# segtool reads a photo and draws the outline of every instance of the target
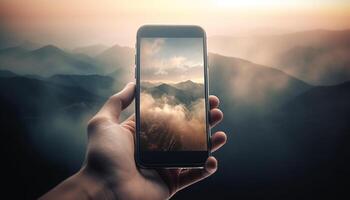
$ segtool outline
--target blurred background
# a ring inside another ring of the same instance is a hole
[[[345,0],[288,0],[284,1],[270,0],[229,0],[157,1],[87,0],[65,1],[37,0],[0,0],[0,111],[2,166],[2,182],[5,186],[3,195],[11,195],[11,199],[35,199],[78,170],[84,158],[86,139],[86,123],[110,95],[114,94],[129,81],[133,81],[133,74],[136,34],[138,27],[144,24],[197,24],[205,29],[208,37],[210,93],[219,96],[225,116],[223,121],[215,130],[225,130],[228,135],[228,143],[215,155],[219,161],[219,169],[215,175],[175,195],[173,199],[310,199],[328,198],[332,199],[349,198],[346,182],[349,178],[350,134],[350,2]],[[134,111],[132,106],[125,114],[125,117]]]

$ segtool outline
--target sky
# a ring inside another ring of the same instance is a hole
[[[63,0],[59,1],[47,0],[0,0],[0,29],[2,38],[15,38],[26,39],[40,43],[51,43],[69,48],[93,44],[103,44],[107,45],[118,44],[126,46],[134,46],[136,31],[142,24],[194,24],[202,26],[209,36],[218,35],[224,35],[245,36],[255,34],[276,34],[315,29],[350,29],[350,0],[283,0],[246,0],[242,1],[234,0],[179,0],[175,1],[167,0],[94,0],[77,0],[71,1]]]
[[[203,83],[203,42],[203,38],[142,38],[141,41],[141,79],[145,81],[154,82],[162,82],[169,83],[180,82],[190,80],[196,82]]]

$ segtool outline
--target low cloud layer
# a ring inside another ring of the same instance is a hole
[[[199,99],[187,107],[182,104],[174,104],[174,97],[164,95],[160,98],[154,98],[149,94],[145,93],[141,93],[141,132],[142,148],[148,150],[164,150],[162,151],[170,150],[177,151],[179,150],[192,151],[206,150],[205,117],[205,103],[204,99]]]

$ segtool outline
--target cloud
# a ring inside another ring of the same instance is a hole
[[[143,39],[141,43],[141,66],[142,76],[144,80],[153,81],[174,81],[176,82],[203,78],[203,59],[202,55],[198,55],[198,53],[196,49],[191,50],[192,46],[185,46],[189,43],[182,44],[185,42],[180,40],[181,46],[178,41],[175,41],[167,39]],[[177,80],[180,78],[182,80]]]
[[[153,56],[159,52],[163,45],[165,41],[164,39],[158,38],[157,39],[149,40],[144,40],[142,41],[141,50],[142,53],[147,56]]]
[[[168,60],[169,66],[172,68],[176,68],[186,71],[186,70],[188,67],[188,62],[189,62],[187,58],[183,56],[174,56]]]
[[[159,68],[158,71],[155,72],[154,75],[168,75],[168,72],[161,68]]]
[[[142,70],[142,75],[145,80],[150,80],[173,81],[177,82],[186,80],[203,79],[203,63],[198,63],[192,62],[185,57],[181,56],[174,56],[167,59],[152,59],[148,58],[148,59],[143,61]]]
[[[205,119],[205,103],[204,99],[199,99],[187,107],[182,104],[174,104],[174,97],[165,95],[160,98],[155,99],[149,93],[141,93],[141,130],[142,148],[150,150],[194,150],[206,150]]]

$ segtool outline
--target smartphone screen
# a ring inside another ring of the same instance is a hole
[[[149,38],[145,37],[140,39],[140,145],[141,151],[207,151],[207,143],[205,93],[203,38],[199,37],[195,38],[187,38],[153,37]]]

